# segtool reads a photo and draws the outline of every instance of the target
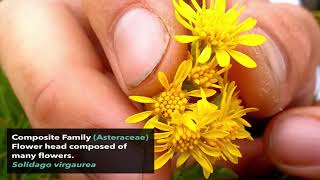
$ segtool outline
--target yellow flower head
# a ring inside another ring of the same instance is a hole
[[[179,153],[179,156],[177,160],[176,165],[178,167],[184,164],[191,157],[195,159],[203,168],[204,175],[205,174],[207,178],[213,171],[212,161],[219,156],[219,150],[206,144],[205,139],[206,133],[205,135],[206,128],[205,123],[198,123],[192,119],[191,112],[186,112],[182,114],[176,113],[172,118],[172,122],[170,125],[159,122],[153,123],[154,127],[164,132],[155,133],[155,137],[156,143],[155,148],[155,152],[162,152],[163,154],[155,160],[155,169],[159,169],[168,161],[172,158],[175,153]]]
[[[244,34],[244,32],[248,31],[255,27],[256,23],[256,20],[252,18],[247,19],[242,22],[239,22],[239,15],[244,9],[244,7],[238,8],[238,4],[234,5],[230,10],[226,11],[226,0],[211,0],[210,7],[206,8],[206,3],[205,0],[201,8],[195,0],[191,0],[194,7],[194,9],[182,0],[173,0],[176,18],[183,26],[191,31],[193,35],[179,35],[175,36],[176,41],[183,43],[192,43],[194,47],[202,49],[202,51],[197,61],[201,63],[205,63],[210,59],[212,55],[215,55],[218,63],[221,67],[227,67],[230,63],[230,56],[234,58],[240,64],[248,68],[252,68],[256,67],[256,63],[248,56],[236,50],[237,45],[256,46],[263,44],[265,41],[265,37],[257,34]]]
[[[217,62],[213,60],[212,60],[205,64],[200,64],[196,63],[197,65],[193,67],[190,73],[189,79],[195,84],[202,88],[206,89],[207,88],[221,88],[223,84],[220,82],[224,82],[223,75],[223,74],[227,72],[231,67],[231,65],[221,68],[219,68]]]
[[[180,153],[175,166],[182,166],[191,156],[202,166],[204,175],[207,179],[213,171],[213,165],[217,159],[222,158],[226,160],[230,160],[233,163],[238,163],[238,158],[242,156],[237,145],[233,144],[233,141],[237,139],[253,139],[245,129],[243,124],[248,125],[246,121],[241,119],[241,117],[251,110],[240,110],[231,114],[224,112],[230,110],[225,107],[231,105],[230,97],[232,99],[235,88],[233,85],[226,85],[220,105],[220,109],[215,105],[209,102],[208,101],[204,92],[201,88],[202,99],[198,100],[196,104],[191,107],[192,111],[187,111],[183,113],[174,113],[171,123],[153,122],[152,125],[163,132],[155,133],[156,144],[154,152],[164,152],[160,157],[155,160],[155,169],[162,167],[168,160],[172,158],[175,153]]]
[[[250,112],[254,112],[258,110],[257,108],[244,108],[241,104],[241,100],[238,96],[239,92],[237,90],[236,92],[237,85],[236,87],[235,82],[231,82],[226,84],[222,92],[222,96],[220,104],[220,108],[222,112],[222,117],[230,119],[232,119],[244,125],[244,126],[251,127],[250,124],[238,119],[242,119],[241,117],[245,116],[246,114]]]
[[[196,90],[188,92],[182,90],[182,84],[189,74],[191,70],[192,66],[192,60],[189,60],[182,62],[177,71],[174,78],[173,82],[170,84],[166,76],[163,72],[158,72],[158,78],[165,90],[158,95],[152,98],[143,96],[130,96],[129,98],[134,101],[141,103],[148,104],[148,110],[128,117],[126,121],[129,123],[137,123],[142,121],[152,116],[151,121],[158,121],[159,118],[170,118],[173,112],[178,112],[183,113],[189,104],[187,99],[191,96],[196,97],[200,97],[200,90]],[[205,91],[207,97],[214,95],[217,92],[209,89]],[[149,122],[144,126],[149,128]]]

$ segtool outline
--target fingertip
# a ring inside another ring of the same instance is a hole
[[[320,151],[320,122],[318,110],[317,108],[300,108],[302,109],[297,109],[278,115],[269,126],[265,134],[264,145],[269,157],[276,166],[288,173],[299,177],[312,178],[319,177],[319,171],[312,171],[320,168],[320,156],[318,152]]]
[[[270,117],[280,112],[289,106],[293,106],[310,105],[312,101],[315,71],[315,64],[318,60],[320,53],[314,48],[320,34],[315,27],[312,19],[309,14],[297,6],[281,4],[261,3],[249,3],[247,8],[242,15],[245,17],[252,17],[256,18],[258,22],[257,27],[250,32],[261,34],[266,37],[267,41],[263,45],[256,47],[249,47],[239,46],[238,49],[253,58],[257,64],[257,68],[253,69],[246,69],[235,63],[230,73],[231,79],[236,81],[243,99],[246,106],[256,107],[261,110],[252,114],[258,117]]]
[[[260,177],[262,177],[270,172],[274,167],[266,155],[264,150],[263,147],[263,139],[261,138],[255,138],[255,140],[249,142],[245,140],[240,140],[235,143],[240,146],[240,150],[242,155],[242,158],[240,158],[238,164],[233,164],[230,162],[219,160],[216,165],[218,166],[227,167],[231,169],[236,172],[239,177],[239,179],[257,179]],[[255,171],[252,170],[252,167],[255,167]]]
[[[90,22],[100,41],[106,53],[113,71],[123,91],[128,94],[133,95],[145,95],[150,96],[155,94],[160,91],[161,87],[156,75],[158,71],[162,71],[171,79],[173,79],[174,73],[178,67],[179,63],[187,56],[187,46],[178,43],[173,39],[174,35],[188,33],[175,19],[172,2],[171,0],[161,1],[150,0],[142,2],[133,0],[115,1],[111,3],[102,0],[93,2],[91,1],[85,1],[84,5],[86,6],[87,12]]]
[[[252,31],[255,33],[263,35],[266,39],[265,43],[257,47],[251,47],[239,46],[238,49],[242,52],[252,57],[257,62],[257,67],[252,69],[246,68],[237,63],[233,63],[233,67],[230,71],[230,78],[236,82],[240,90],[240,94],[247,107],[255,107],[260,110],[251,114],[258,117],[266,117],[271,116],[283,110],[285,106],[289,103],[292,93],[292,89],[287,88],[288,84],[287,79],[288,81],[287,73],[288,67],[287,60],[279,48],[278,44],[264,31],[259,26]]]

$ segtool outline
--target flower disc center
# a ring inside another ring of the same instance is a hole
[[[154,104],[155,108],[155,112],[159,114],[163,115],[163,117],[168,118],[172,116],[170,115],[174,112],[183,112],[186,108],[188,101],[184,92],[178,88],[173,88],[173,87],[168,90],[164,92],[161,93],[157,98],[157,100],[158,102]]]

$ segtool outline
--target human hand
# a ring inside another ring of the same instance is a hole
[[[171,0],[150,0],[146,1],[128,0],[123,1],[83,0],[83,9],[80,0],[67,1],[39,0],[22,1],[11,0],[0,3],[0,62],[27,114],[33,127],[50,128],[109,128],[134,127],[123,122],[125,118],[138,111],[127,98],[126,94],[149,95],[157,93],[161,87],[155,75],[160,69],[172,78],[179,64],[186,56],[186,46],[177,43],[171,38],[176,34],[186,33],[174,18]],[[264,45],[256,48],[238,47],[257,61],[258,67],[254,69],[245,69],[235,64],[230,77],[237,81],[242,97],[248,107],[256,107],[261,110],[254,115],[261,118],[270,117],[289,107],[310,105],[312,101],[315,77],[314,72],[320,52],[316,50],[320,42],[320,32],[310,14],[298,7],[287,5],[276,5],[261,0],[247,2],[248,7],[243,16],[254,16],[258,21],[258,27],[253,30],[266,36],[268,40]],[[268,131],[263,138],[257,138],[253,143],[241,142],[243,157],[235,169],[241,174],[249,174],[260,173],[269,166],[265,156],[266,151],[276,165],[290,174],[312,178],[320,177],[315,160],[320,160],[316,153],[310,153],[306,150],[315,152],[319,149],[314,142],[320,137],[317,133],[317,109],[312,107],[286,111],[272,120]],[[169,164],[154,175],[143,175],[145,179],[169,179]],[[93,177],[119,179],[137,179],[140,175],[103,175],[93,176]],[[252,161],[256,163],[257,172],[252,172]],[[297,114],[304,120],[290,119]],[[263,149],[263,139],[267,142]],[[306,163],[312,163],[309,167]]]
[[[258,63],[258,68],[250,72],[246,69],[241,70],[241,66],[235,65],[231,76],[236,80],[241,91],[241,95],[245,99],[248,106],[258,107],[260,110],[255,116],[270,120],[263,137],[264,144],[263,150],[277,167],[287,173],[292,175],[310,179],[316,179],[320,178],[320,158],[316,152],[320,151],[319,140],[320,140],[319,107],[311,107],[314,99],[315,81],[316,75],[315,70],[320,58],[317,48],[319,44],[319,29],[317,25],[310,15],[299,7],[282,4],[274,4],[258,2],[251,2],[248,6],[248,15],[257,18],[259,24],[257,30],[259,32],[265,33],[269,38],[265,44],[257,48],[241,49],[250,55],[255,56]]]

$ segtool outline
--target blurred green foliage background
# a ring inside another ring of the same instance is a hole
[[[37,174],[7,174],[7,168],[6,153],[7,150],[6,145],[7,141],[6,134],[6,128],[29,128],[30,126],[27,118],[20,104],[11,88],[7,79],[0,69],[0,180],[37,180],[56,179],[57,175]]]

